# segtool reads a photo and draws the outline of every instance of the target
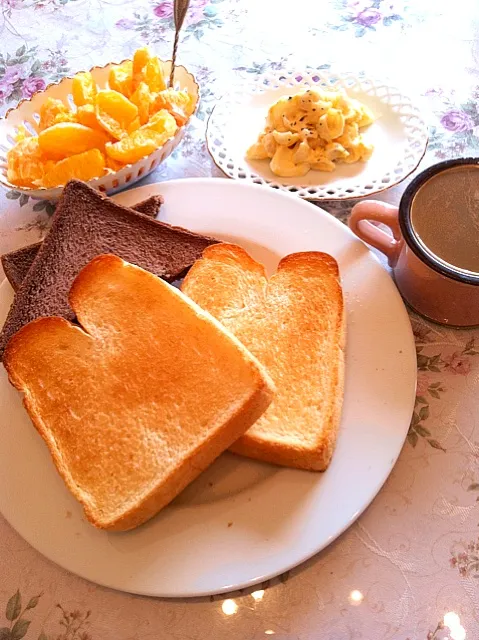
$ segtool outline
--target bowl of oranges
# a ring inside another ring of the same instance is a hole
[[[162,61],[151,54],[147,47],[136,51],[132,59],[95,68],[50,85],[8,112],[0,122],[0,184],[9,189],[13,189],[37,199],[57,200],[67,180],[75,178],[85,181],[98,190],[110,194],[129,186],[149,174],[170,155],[182,139],[186,127],[198,104],[198,86],[192,74],[181,66],[175,66],[173,86],[167,86],[172,61]]]

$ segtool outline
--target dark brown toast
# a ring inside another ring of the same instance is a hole
[[[14,290],[17,291],[28,272],[35,258],[42,243],[38,242],[0,256],[5,275]],[[153,196],[139,203],[132,208],[150,217],[155,218],[163,201],[162,196]]]
[[[170,282],[182,277],[193,263],[199,258],[206,247],[217,242],[214,238],[199,235],[178,227],[173,227],[116,203],[80,181],[72,180],[65,187],[53,218],[51,227],[41,246],[21,286],[17,292],[0,336],[0,355],[1,359],[8,340],[23,326],[39,317],[58,316],[73,320],[75,315],[68,303],[68,295],[74,280],[83,267],[100,254],[113,254]]]

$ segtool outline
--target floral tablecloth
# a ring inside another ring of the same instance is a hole
[[[147,599],[109,591],[72,576],[44,559],[0,519],[0,639],[79,640],[200,639],[257,640],[271,635],[279,640],[446,640],[479,639],[479,332],[441,328],[411,315],[417,347],[418,385],[416,406],[406,444],[389,480],[366,513],[341,538],[302,567],[246,592],[186,602]],[[204,146],[205,120],[216,98],[244,77],[285,66],[332,66],[389,78],[420,98],[430,120],[430,144],[422,166],[446,158],[476,154],[479,147],[479,6],[476,0],[449,2],[442,0],[192,0],[180,50],[180,61],[193,70],[202,87],[202,106],[180,149],[149,180],[156,181],[185,176],[219,175]],[[127,57],[140,45],[148,42],[161,56],[170,56],[173,20],[171,0],[0,0],[0,111],[4,111],[53,80],[90,66]],[[0,192],[0,249],[2,253],[39,239],[47,229],[54,206],[10,192]],[[351,203],[328,207],[332,214],[346,220]],[[397,203],[404,185],[384,193],[382,199]]]

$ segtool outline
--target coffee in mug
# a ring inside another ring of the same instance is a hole
[[[398,208],[382,202],[369,200],[361,202],[353,207],[349,223],[350,227],[356,235],[384,253],[388,258],[397,285],[406,302],[419,313],[436,322],[463,327],[479,325],[479,158],[467,158],[447,161],[431,166],[413,179],[404,192]],[[379,222],[389,226],[392,236],[382,230],[371,222]]]
[[[412,198],[410,215],[412,229],[423,248],[445,263],[460,270],[479,273],[479,165],[459,165],[441,171],[433,175],[419,187]]]

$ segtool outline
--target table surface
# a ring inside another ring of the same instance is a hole
[[[157,600],[105,590],[65,572],[39,555],[0,518],[0,639],[98,640],[199,639],[257,640],[271,636],[279,640],[383,640],[462,640],[479,638],[479,465],[479,331],[445,329],[411,315],[418,350],[418,387],[415,414],[403,451],[388,481],[364,515],[330,547],[299,568],[246,592],[191,601]],[[476,0],[454,2],[423,0],[296,0],[290,3],[270,0],[192,0],[180,48],[180,61],[193,71],[202,87],[202,106],[178,151],[148,181],[157,181],[186,176],[220,176],[204,146],[205,121],[216,99],[240,80],[271,69],[325,65],[390,78],[421,99],[430,123],[430,143],[421,167],[446,158],[477,154],[479,147],[479,6]],[[0,71],[0,108],[2,113],[38,88],[78,70],[129,56],[140,45],[149,43],[160,56],[169,57],[172,37],[172,2],[166,0],[1,0]],[[14,192],[1,192],[0,253],[37,241],[48,228],[53,208],[50,204],[32,201]],[[347,218],[351,203],[325,207],[343,221]],[[398,202],[405,183],[380,196],[390,202]]]

